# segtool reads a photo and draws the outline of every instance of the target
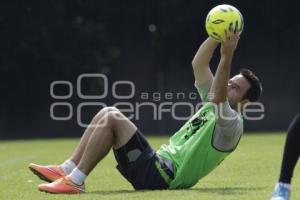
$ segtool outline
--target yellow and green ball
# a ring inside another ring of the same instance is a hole
[[[240,34],[242,33],[244,26],[244,22],[243,17],[239,10],[231,5],[224,4],[215,7],[209,12],[206,18],[206,22],[205,24],[206,30],[209,36],[215,40],[219,42],[223,40],[225,36],[225,30],[229,31],[231,30],[235,31]]]

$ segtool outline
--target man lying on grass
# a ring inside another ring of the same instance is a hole
[[[260,81],[250,70],[244,70],[229,80],[232,59],[240,37],[236,34],[230,33],[222,43],[220,48],[221,56],[215,77],[213,77],[209,64],[218,43],[209,38],[201,45],[192,62],[195,78],[195,85],[204,103],[200,110],[190,119],[170,139],[169,144],[165,144],[157,151],[153,150],[136,126],[117,109],[113,107],[104,108],[95,116],[83,135],[78,146],[70,158],[59,166],[53,165],[45,166],[30,164],[29,168],[42,179],[51,183],[39,184],[38,190],[51,193],[80,193],[85,191],[84,181],[97,164],[105,157],[112,147],[117,163],[117,168],[124,177],[132,184],[135,189],[179,189],[192,187],[203,177],[214,169],[236,148],[243,133],[243,120],[238,108],[248,102],[257,100],[261,94],[262,88]]]

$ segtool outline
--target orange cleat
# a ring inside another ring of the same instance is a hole
[[[60,169],[60,167],[55,165],[43,166],[31,163],[29,166],[29,169],[41,179],[47,182],[52,182],[65,176],[64,172]]]
[[[85,192],[85,186],[84,182],[81,186],[75,184],[67,177],[63,177],[51,183],[41,184],[38,187],[39,191],[56,194],[77,194]]]

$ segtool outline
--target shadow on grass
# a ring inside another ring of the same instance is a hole
[[[231,195],[240,194],[244,194],[255,191],[259,191],[264,189],[264,187],[221,187],[217,188],[192,188],[188,190],[193,191],[194,191],[202,193],[211,193],[223,195]]]
[[[133,190],[106,190],[102,191],[94,191],[83,193],[86,194],[90,194],[105,195],[111,195],[126,194],[132,194],[139,193],[147,191],[150,191],[148,190],[137,190],[139,191]]]
[[[259,191],[265,189],[262,187],[218,187],[216,188],[195,188],[180,190],[133,190],[114,190],[96,191],[86,192],[85,194],[107,195],[111,195],[128,194],[135,194],[147,192],[156,191],[168,191],[173,192],[171,191],[186,192],[193,192],[206,193],[210,193],[222,195],[233,195],[240,194],[240,195],[255,191]]]

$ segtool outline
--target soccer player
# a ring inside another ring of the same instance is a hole
[[[288,131],[285,144],[282,163],[279,181],[276,185],[271,200],[288,200],[290,197],[291,185],[291,181],[293,174],[294,169],[299,158],[300,152],[300,146],[299,148],[300,140],[300,112],[293,120],[290,125]]]
[[[104,108],[95,116],[83,135],[78,146],[71,157],[59,166],[53,165],[46,166],[30,164],[29,168],[42,179],[52,183],[39,184],[38,190],[51,193],[80,193],[85,191],[85,180],[99,161],[103,159],[112,147],[117,163],[117,168],[120,172],[132,185],[136,189],[181,189],[191,187],[214,169],[236,148],[243,133],[243,120],[238,108],[248,102],[257,100],[261,94],[262,88],[260,81],[250,70],[244,70],[230,79],[231,64],[239,39],[239,35],[229,32],[219,48],[221,56],[217,70],[214,78],[209,64],[218,43],[209,38],[202,43],[192,62],[195,78],[195,85],[204,103],[200,110],[179,129],[170,139],[169,144],[165,144],[157,151],[153,150],[138,128],[116,108],[112,107]]]

